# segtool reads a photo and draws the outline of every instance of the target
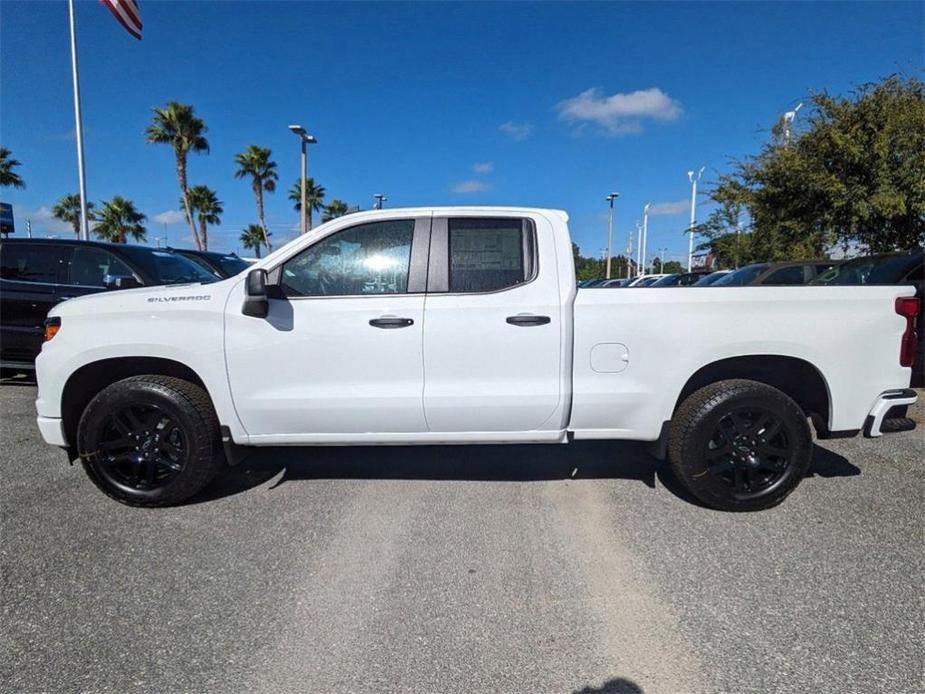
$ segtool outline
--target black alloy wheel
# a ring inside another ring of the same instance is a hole
[[[708,385],[691,394],[679,405],[671,421],[669,435],[669,458],[675,475],[693,496],[709,507],[731,511],[750,511],[766,509],[777,505],[796,488],[808,471],[812,457],[812,437],[806,415],[797,403],[781,391],[763,383],[740,379],[730,379]]]
[[[127,505],[140,506],[165,506],[180,503],[197,493],[213,479],[223,464],[218,422],[209,395],[200,386],[178,378],[159,375],[142,375],[123,379],[103,388],[87,405],[78,425],[77,442],[79,456],[90,479],[107,495]]]

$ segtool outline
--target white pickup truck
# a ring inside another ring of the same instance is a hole
[[[574,439],[623,439],[650,442],[653,454],[669,457],[677,478],[704,504],[726,510],[757,510],[775,505],[796,487],[812,462],[811,421],[819,438],[880,433],[908,426],[904,410],[917,396],[908,386],[915,351],[917,302],[910,287],[761,287],[749,288],[577,289],[566,213],[556,210],[487,207],[402,209],[356,213],[331,221],[269,255],[245,273],[217,283],[122,290],[65,301],[49,313],[45,343],[37,362],[39,427],[46,442],[66,448],[103,492],[128,505],[152,506],[179,503],[207,485],[224,465],[237,462],[248,447],[284,445],[566,443]]]

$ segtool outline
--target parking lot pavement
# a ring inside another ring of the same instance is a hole
[[[59,451],[41,444],[33,419],[33,385],[0,386],[2,473],[2,691],[637,692],[921,692],[925,635],[923,631],[923,459],[925,451],[921,430],[874,441],[853,438],[818,445],[811,475],[781,507],[756,514],[724,514],[699,507],[676,491],[669,474],[634,445],[603,443],[550,446],[289,449],[260,451],[188,506],[157,511],[127,508],[104,497]]]

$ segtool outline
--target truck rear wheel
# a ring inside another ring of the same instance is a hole
[[[780,503],[797,486],[808,471],[812,456],[812,437],[805,414],[793,400],[777,389],[754,381],[736,379],[717,382],[695,392],[682,402],[672,419],[669,440],[669,457],[673,471],[690,493],[709,507],[730,511],[752,511],[770,508]]]
[[[212,481],[221,466],[219,426],[210,399],[202,388],[181,379],[157,375],[145,375],[127,378],[110,385],[97,394],[85,409],[78,425],[77,437],[78,449],[85,471],[96,486],[109,496],[125,504],[135,506],[165,506],[179,503],[194,495]]]

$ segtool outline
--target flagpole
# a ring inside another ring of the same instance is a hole
[[[79,85],[75,14],[74,0],[68,0],[70,27],[70,34],[75,120],[76,124],[75,131],[76,136],[81,214],[81,237],[84,241],[89,240],[89,231],[84,159],[83,150],[83,140]]]

